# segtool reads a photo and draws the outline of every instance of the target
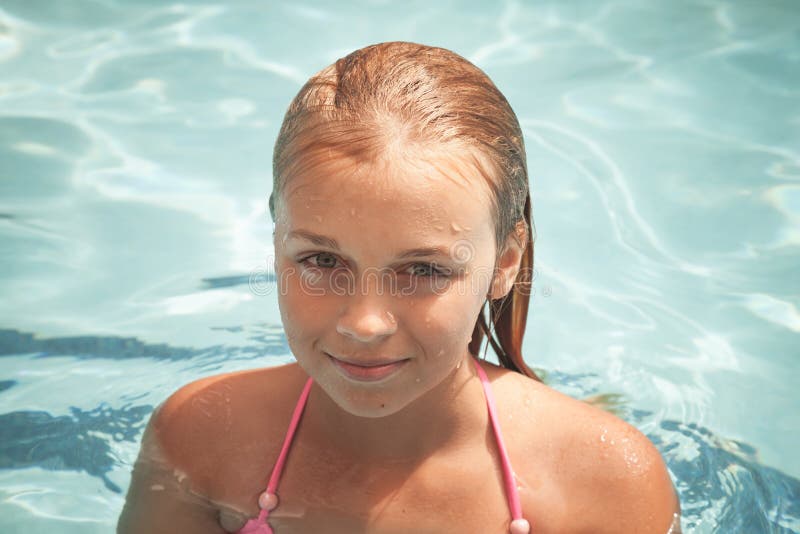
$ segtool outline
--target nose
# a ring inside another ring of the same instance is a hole
[[[387,298],[392,298],[384,296],[371,294],[362,295],[358,294],[350,295],[337,323],[337,332],[358,341],[366,343],[379,340],[396,332],[397,328],[397,322],[394,316],[388,308]]]

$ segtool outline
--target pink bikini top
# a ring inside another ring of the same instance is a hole
[[[298,400],[281,450],[277,461],[273,469],[266,489],[259,497],[258,502],[261,510],[257,518],[251,518],[236,534],[273,534],[273,530],[267,522],[269,512],[277,506],[278,500],[276,492],[279,480],[297,427],[306,404],[313,380],[309,377]],[[484,390],[489,415],[502,463],[502,467],[506,493],[512,518],[509,527],[509,534],[529,534],[531,529],[528,521],[523,518],[520,501],[511,465],[497,420],[496,410],[493,396],[487,375],[476,361],[475,365]]]

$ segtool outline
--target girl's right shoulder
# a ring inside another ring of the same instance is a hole
[[[304,375],[296,363],[279,366],[228,373],[201,378],[179,388],[154,411],[149,426],[167,461],[190,477],[196,490],[207,495],[216,493],[218,483],[222,478],[219,471],[222,465],[229,469],[240,462],[246,463],[253,444],[265,445],[273,441],[273,429],[281,423],[274,419],[290,409],[288,405],[296,394],[296,384]]]
[[[119,519],[117,532],[121,534],[192,532],[199,534],[221,534],[220,511],[237,512],[243,519],[257,511],[255,501],[267,465],[259,465],[258,461],[267,462],[279,445],[279,434],[291,382],[302,379],[302,372],[294,365],[276,367],[218,375],[197,380],[178,389],[154,411],[145,429],[139,454],[134,466],[125,505]]]
[[[220,424],[226,426],[233,424],[237,421],[237,416],[243,415],[238,408],[258,408],[260,404],[268,404],[280,400],[284,392],[284,385],[300,372],[297,363],[285,365],[226,373],[201,378],[184,385],[169,396],[153,413],[154,422],[162,426],[190,426],[194,428]]]

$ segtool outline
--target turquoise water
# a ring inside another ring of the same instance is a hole
[[[800,8],[796,2],[651,2],[383,2],[191,2],[62,0],[50,2],[0,0],[0,352],[0,532],[111,533],[124,499],[141,432],[152,409],[183,382],[214,373],[291,361],[280,325],[274,286],[268,275],[272,230],[265,206],[271,185],[271,148],[285,108],[307,76],[355,48],[385,40],[411,40],[451,48],[480,65],[506,94],[525,128],[537,232],[535,289],[525,346],[528,363],[546,371],[550,385],[573,395],[619,394],[619,413],[651,437],[666,458],[683,501],[685,532],[800,532],[800,391],[800,276]]]

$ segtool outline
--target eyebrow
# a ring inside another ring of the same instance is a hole
[[[318,246],[330,248],[338,251],[341,250],[336,239],[332,238],[305,230],[293,230],[288,233],[288,238],[297,238],[304,239],[313,243]],[[398,254],[397,258],[425,257],[441,255],[450,257],[450,251],[448,247],[440,246],[433,247],[422,247],[405,250]]]
[[[338,243],[335,239],[304,230],[293,230],[288,233],[288,238],[301,238],[320,246],[331,248],[336,250],[340,250]]]

